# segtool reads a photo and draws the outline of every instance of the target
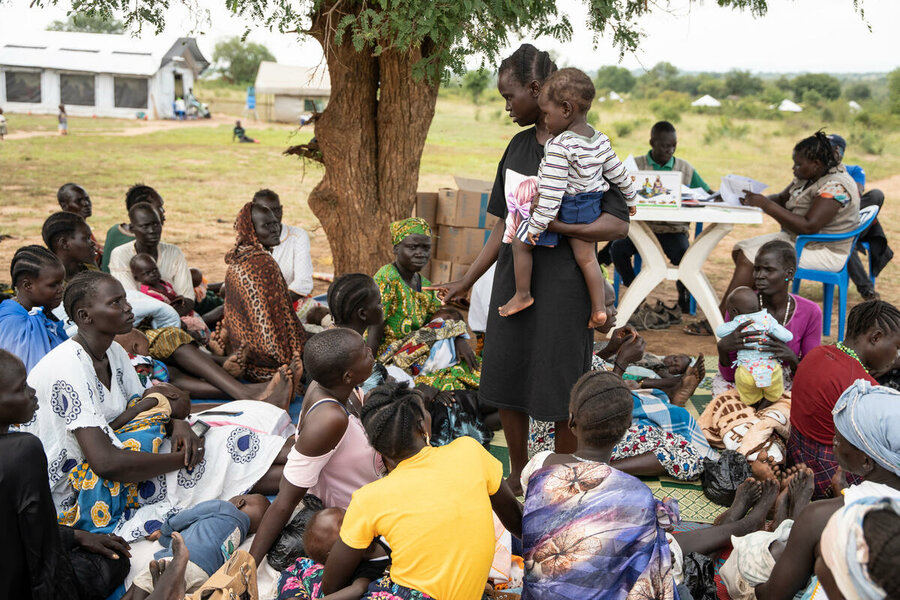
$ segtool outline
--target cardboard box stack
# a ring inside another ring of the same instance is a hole
[[[418,193],[414,216],[424,217],[435,233],[432,256],[427,273],[424,269],[423,274],[433,282],[444,282],[460,279],[478,255],[489,236],[491,230],[498,219],[486,212],[493,182],[455,177],[457,189],[443,188],[436,193]]]

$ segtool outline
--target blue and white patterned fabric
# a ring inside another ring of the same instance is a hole
[[[108,436],[113,446],[123,448],[122,443],[108,424],[124,411],[130,398],[141,394],[144,390],[125,350],[115,342],[106,352],[113,373],[111,389],[107,389],[96,376],[90,356],[75,340],[69,340],[56,347],[41,360],[29,374],[28,383],[36,390],[39,408],[33,420],[18,429],[40,437],[47,457],[50,485],[57,512],[62,514],[76,506],[76,492],[69,483],[68,474],[85,460],[74,433],[78,428],[97,427]],[[229,419],[229,423],[216,423],[205,435],[205,458],[193,470],[181,469],[138,484],[138,501],[142,506],[135,510],[128,510],[116,524],[113,532],[131,541],[156,531],[168,516],[207,500],[225,500],[248,491],[267,471],[280,451],[286,438],[281,431],[272,436],[264,423],[274,424],[287,414],[271,405],[254,400],[229,403],[229,409],[243,416]],[[170,453],[170,441],[165,439],[159,449],[160,453]]]

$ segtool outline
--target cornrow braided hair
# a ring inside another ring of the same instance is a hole
[[[112,275],[103,272],[87,270],[80,273],[67,282],[64,294],[63,301],[64,309],[70,320],[74,321],[76,312],[85,302],[93,298],[100,283],[106,281],[117,281]]]
[[[863,533],[869,548],[869,557],[868,568],[870,579],[883,588],[886,594],[885,598],[892,600],[900,599],[900,578],[896,574],[900,566],[900,516],[890,510],[878,510],[868,513],[863,522]]]
[[[794,148],[794,152],[801,154],[809,160],[814,161],[819,161],[827,171],[833,168],[839,164],[830,141],[822,129],[813,135],[798,142]]]
[[[900,331],[900,310],[889,303],[881,300],[871,300],[854,306],[847,318],[847,325],[846,338],[850,339],[859,337],[871,329],[876,327],[885,333],[892,333]]]
[[[143,202],[150,202],[152,198],[159,195],[152,187],[139,183],[138,183],[129,188],[126,194],[126,209],[131,209],[136,204]]]
[[[375,450],[389,458],[401,457],[414,448],[416,439],[416,432],[419,424],[425,417],[421,392],[403,383],[392,382],[376,387],[369,392],[362,408],[360,417],[370,443]]]
[[[41,270],[45,268],[55,266],[62,269],[63,265],[59,258],[44,246],[34,245],[29,245],[20,248],[15,252],[10,265],[11,284],[14,289],[17,286],[21,278],[26,277],[37,278]]]
[[[336,278],[327,291],[327,303],[336,325],[345,326],[353,320],[354,313],[368,302],[374,295],[379,293],[379,289],[373,278],[363,273],[352,273],[342,275]]]
[[[619,375],[606,371],[589,371],[580,378],[573,387],[571,394],[570,410],[580,430],[591,445],[602,447],[618,442],[630,426],[633,405],[632,394]]]
[[[533,45],[526,43],[520,46],[514,53],[502,61],[499,68],[499,73],[509,72],[519,84],[524,86],[535,80],[542,82],[552,73],[556,71],[557,67],[550,57],[549,53],[545,51],[540,51]]]
[[[75,234],[75,233],[80,226],[88,226],[81,216],[73,213],[63,212],[56,212],[48,217],[45,221],[42,227],[42,238],[46,247],[53,251],[60,237],[69,237]]]

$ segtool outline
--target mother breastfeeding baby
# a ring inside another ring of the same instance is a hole
[[[49,352],[29,373],[28,384],[35,388],[40,406],[33,419],[22,426],[20,430],[37,435],[43,443],[54,504],[61,521],[89,530],[113,531],[133,540],[156,531],[167,515],[209,499],[226,499],[279,478],[283,468],[285,440],[281,436],[264,434],[239,426],[212,427],[203,438],[193,432],[188,421],[172,417],[172,409],[150,419],[160,428],[158,438],[148,444],[127,439],[120,426],[143,427],[149,423],[135,421],[139,410],[164,408],[170,402],[136,403],[145,391],[124,349],[113,341],[115,336],[131,331],[134,318],[122,285],[109,275],[99,272],[84,272],[70,280],[64,295],[65,310],[78,327],[78,333]],[[292,389],[293,372],[284,366],[271,385]]]

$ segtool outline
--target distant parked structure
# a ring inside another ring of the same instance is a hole
[[[707,94],[699,98],[690,104],[694,107],[706,107],[713,108],[721,106],[721,102],[716,99],[710,95]]]
[[[28,112],[42,114],[55,114],[59,104],[65,104],[69,115],[132,118],[142,114],[148,119],[173,118],[175,98],[185,98],[199,76],[210,64],[202,54],[194,38],[179,38],[173,43],[143,42],[126,35],[61,32],[39,32],[17,39],[0,40],[0,103],[7,112]]]
[[[324,64],[318,67],[305,67],[286,65],[263,60],[260,64],[255,83],[255,91],[258,96],[269,95],[275,96],[270,113],[266,115],[267,120],[292,123],[303,123],[313,114],[323,111],[330,96],[330,77]]]

